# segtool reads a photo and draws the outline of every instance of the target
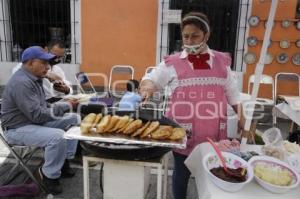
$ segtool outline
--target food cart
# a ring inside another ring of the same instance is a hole
[[[106,133],[100,134],[92,132],[88,134],[82,134],[80,127],[75,126],[69,129],[65,134],[65,139],[75,139],[83,141],[80,145],[89,153],[83,156],[84,186],[84,198],[86,199],[90,198],[89,185],[89,174],[88,163],[91,162],[103,163],[103,188],[104,198],[109,198],[128,199],[126,198],[136,199],[145,198],[149,186],[150,172],[150,167],[155,167],[157,171],[157,199],[166,198],[166,194],[168,163],[168,156],[165,154],[173,148],[186,148],[186,136],[182,139],[178,141],[162,140],[154,140],[150,138],[142,139],[114,133]],[[159,121],[160,124],[165,125],[169,125],[174,127],[178,127],[177,123],[167,118],[153,114],[148,110],[145,111],[131,112],[124,111],[116,112],[112,115],[130,115],[130,117],[138,118],[144,121]]]

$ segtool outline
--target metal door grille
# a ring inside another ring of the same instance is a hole
[[[237,28],[239,9],[239,0],[187,0],[170,0],[170,9],[182,10],[182,16],[191,11],[199,11],[205,13],[208,17],[210,21],[212,33],[208,42],[210,48],[222,51],[231,53],[233,57],[235,54],[236,34]],[[169,24],[169,53],[176,51],[180,51],[181,45],[181,41],[180,24]]]

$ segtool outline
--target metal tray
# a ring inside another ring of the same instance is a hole
[[[111,134],[113,133],[105,134],[106,133],[102,134],[93,133],[85,135],[81,134],[80,127],[72,127],[65,133],[64,137],[67,139],[72,139],[90,141],[95,141],[102,142],[119,144],[136,145],[158,146],[163,147],[177,148],[182,149],[186,148],[186,142],[187,138],[186,137],[179,142],[166,140],[143,139],[136,138],[132,138],[128,136],[120,134]]]
[[[106,133],[100,134],[96,133],[86,134],[81,134],[80,127],[76,126],[71,128],[65,133],[64,137],[67,139],[73,139],[89,141],[96,141],[100,142],[130,145],[139,145],[154,146],[174,148],[182,149],[186,148],[187,137],[186,137],[179,141],[164,140],[144,139],[136,138],[132,138],[126,135],[109,133],[105,134]],[[134,118],[138,118],[144,121],[151,121],[155,120],[159,121],[161,125],[169,125],[175,127],[181,127],[176,122],[165,117],[160,115],[152,114],[152,112],[146,111],[138,111],[134,112],[122,111],[118,111],[108,114],[118,115],[122,116],[123,115],[129,115]]]

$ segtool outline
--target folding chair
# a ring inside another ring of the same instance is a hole
[[[288,82],[296,82],[298,86],[297,90],[297,94],[300,95],[300,76],[298,74],[294,73],[293,73],[280,72],[275,75],[275,96],[277,99],[279,92],[278,93],[279,82],[283,81]],[[284,94],[282,91],[282,94],[287,95],[289,95],[290,94],[285,91]]]
[[[152,70],[156,68],[155,66],[150,66],[146,68],[145,75],[146,75],[152,71]]]
[[[14,165],[8,173],[6,173],[7,178],[3,181],[1,185],[6,185],[10,183],[16,176],[12,176],[11,174],[20,166],[21,166],[23,170],[27,173],[34,183],[36,183],[39,187],[44,193],[48,193],[48,192],[45,186],[33,175],[32,171],[28,168],[27,163],[40,148],[36,147],[37,148],[32,148],[28,146],[12,145],[7,142],[2,133],[1,131],[0,134],[0,139],[3,143],[9,150],[16,160],[16,165]],[[17,148],[21,148],[21,153],[17,153]],[[5,132],[5,129],[2,129],[3,132]]]
[[[112,86],[113,80],[113,76],[118,75],[129,75],[130,77],[131,78],[121,80],[117,80],[116,82],[123,83],[125,83],[126,80],[133,79],[134,77],[134,68],[132,66],[126,65],[114,65],[111,69],[110,73],[109,82],[109,89],[108,89],[110,94],[115,94],[116,92],[113,85]]]
[[[265,98],[259,97],[256,99],[256,103],[258,106],[262,106],[265,110],[265,108],[269,108],[269,111],[266,111],[262,112],[264,115],[265,116],[268,115],[272,117],[272,108],[274,107],[275,103],[274,84],[274,82],[273,77],[272,77],[268,75],[262,74],[260,81],[260,84],[263,85],[269,85],[271,88],[272,97],[270,98]],[[250,76],[248,82],[248,94],[251,94],[251,85],[253,85],[255,80],[255,76],[254,74]],[[255,112],[257,113],[261,111],[258,111],[256,108],[254,111]],[[260,122],[260,124],[265,124],[265,122]],[[266,117],[262,117],[264,118]]]
[[[77,85],[79,88],[81,93],[86,94],[86,93],[90,93],[92,91],[88,90],[85,90],[84,87],[88,87],[83,85],[88,84],[90,84],[87,86],[91,88],[93,93],[96,93],[96,91],[92,83],[86,73],[82,72],[78,72],[80,73],[76,73],[75,77],[77,84]]]
[[[296,95],[300,96],[300,77],[299,75],[295,73],[280,72],[275,75],[275,97],[276,103],[278,103],[283,100],[279,98],[279,95]],[[285,92],[279,92],[279,86],[280,82],[282,83],[284,82],[285,84],[292,83],[296,83],[297,85],[297,93],[295,93],[293,89],[285,90],[283,91]],[[273,119],[273,123],[276,124],[277,122],[277,118],[274,114]],[[288,91],[293,91],[293,93],[291,92]]]

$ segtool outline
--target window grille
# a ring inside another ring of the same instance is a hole
[[[239,0],[188,0],[190,1],[182,0],[170,0],[170,9],[182,10],[182,16],[191,11],[199,11],[204,13],[208,16],[211,25],[212,33],[208,42],[210,48],[230,53],[234,60],[235,51],[237,28],[239,9]],[[169,54],[181,50],[182,43],[181,38],[181,32],[179,24],[169,24],[169,45]]]
[[[300,0],[298,0],[297,3],[296,10],[296,14],[295,18],[300,19]]]
[[[78,18],[77,13],[78,10],[76,4],[79,0],[0,0],[0,18],[0,37],[1,41],[0,56],[0,61],[10,61],[19,62],[22,51],[28,47],[34,45],[38,45],[43,47],[52,39],[58,39],[63,41],[66,46],[66,50],[64,62],[67,63],[79,63],[78,54],[79,40],[75,38],[74,33],[78,23],[75,18]]]

